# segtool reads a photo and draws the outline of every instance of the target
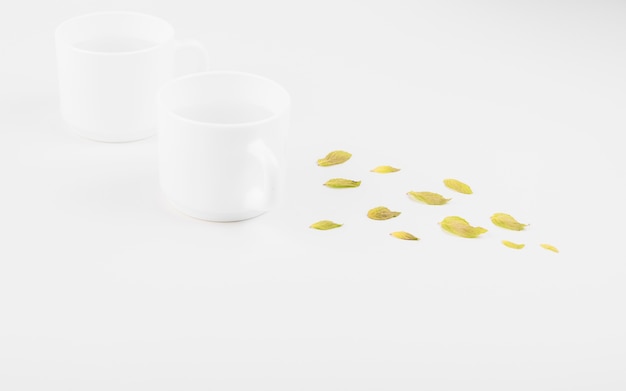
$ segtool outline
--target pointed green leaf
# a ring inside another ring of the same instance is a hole
[[[411,191],[406,194],[412,199],[430,205],[443,205],[452,199],[445,198],[441,195],[437,193],[429,192],[419,192]]]
[[[451,189],[460,193],[467,194],[472,194],[473,192],[469,185],[455,179],[452,179],[448,178],[450,179],[446,179],[442,182],[444,182],[445,186]]]
[[[511,230],[519,231],[524,230],[524,228],[528,225],[520,223],[514,218],[510,215],[503,213],[496,213],[491,216],[491,220],[493,224],[499,227]]]
[[[319,230],[328,230],[340,227],[344,224],[339,224],[332,222],[334,221],[326,220],[321,220],[311,225],[310,228],[316,229]]]
[[[541,247],[548,250],[552,251],[556,253],[559,253],[559,250],[555,247],[549,244],[547,244],[543,243],[545,244],[540,244]]]
[[[356,181],[347,179],[339,178],[334,178],[329,180],[324,184],[324,185],[331,188],[352,188],[359,187],[361,183],[361,181]]]
[[[401,214],[401,212],[396,212],[389,209],[383,206],[380,206],[369,210],[367,215],[370,219],[377,220],[386,220],[397,217],[397,216]]]
[[[502,244],[510,248],[517,249],[521,249],[525,247],[525,244],[518,244],[510,241],[504,240],[502,240]]]
[[[480,227],[476,227],[472,226],[464,219],[458,216],[449,216],[444,218],[442,222],[440,222],[441,227],[448,232],[461,237],[468,238],[476,238],[483,233],[487,232],[487,229]]]
[[[420,239],[411,234],[407,232],[401,231],[395,231],[397,232],[392,232],[390,235],[396,238],[404,240],[412,240],[416,241]]]
[[[391,166],[379,166],[371,170],[371,172],[380,173],[391,173],[396,172],[401,170],[399,168],[395,168]]]
[[[330,166],[340,164],[345,162],[350,159],[352,155],[349,152],[338,150],[328,153],[326,157],[317,160],[318,166]]]

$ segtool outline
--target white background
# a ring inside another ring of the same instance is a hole
[[[621,134],[626,126],[626,3],[619,1],[241,1],[54,0],[2,2],[0,20],[0,390],[543,390],[626,390],[626,259],[624,255],[625,167]],[[102,144],[83,139],[65,130],[58,113],[53,30],[64,19],[91,11],[133,9],[161,16],[174,24],[179,38],[198,38],[209,50],[214,69],[255,72],[278,81],[291,92],[294,104],[289,150],[288,193],[281,208],[255,219],[233,224],[207,223],[174,212],[158,191],[155,138],[128,144]],[[437,224],[445,215],[460,215],[490,231],[475,241],[444,234]],[[406,191],[430,190],[454,197],[447,206],[431,207],[407,200]],[[491,225],[489,215],[500,210],[532,225],[524,232],[508,232]],[[314,162],[332,149],[346,149],[355,155],[344,165],[320,169]],[[379,222],[366,219],[367,210],[380,204],[402,212],[397,219]],[[332,176],[363,180],[359,189],[331,190],[320,185]],[[446,177],[457,177],[473,186],[474,195],[453,194],[440,183]],[[307,228],[321,218],[344,223],[341,229],[323,232]],[[394,175],[375,175],[368,170],[386,163],[403,169]],[[404,229],[422,238],[417,242],[399,241],[387,233]],[[520,252],[500,245],[501,238],[527,244]],[[539,248],[543,241],[561,249],[558,255]]]

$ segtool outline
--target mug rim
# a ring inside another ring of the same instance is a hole
[[[155,50],[161,46],[163,42],[156,43],[155,45],[145,48],[135,50],[114,52],[107,52],[83,49],[69,43],[65,40],[60,39],[59,34],[60,30],[68,24],[81,19],[85,19],[101,15],[130,15],[150,18],[164,24],[169,31],[169,40],[173,39],[174,35],[174,28],[168,21],[160,17],[150,14],[140,12],[119,10],[119,11],[111,10],[113,11],[101,11],[88,13],[74,16],[64,20],[55,29],[55,36],[57,43],[62,43],[71,49],[79,52],[93,55],[112,56],[116,56],[131,55]]]
[[[288,91],[279,83],[267,77],[252,73],[239,71],[204,71],[184,75],[172,79],[163,84],[159,89],[157,96],[158,105],[168,112],[172,116],[179,120],[197,125],[219,128],[238,128],[256,126],[276,119],[288,111],[291,105],[291,97]],[[184,80],[194,78],[206,76],[213,76],[215,75],[235,75],[258,79],[271,84],[280,90],[286,96],[286,103],[283,108],[274,112],[269,116],[260,120],[232,123],[226,123],[203,121],[196,120],[180,115],[168,107],[163,100],[163,96],[167,88]]]

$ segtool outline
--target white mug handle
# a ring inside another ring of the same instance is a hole
[[[174,42],[176,46],[175,51],[176,66],[175,76],[180,76],[191,73],[197,72],[208,71],[209,69],[209,56],[207,51],[203,45],[197,40],[182,40]],[[191,55],[184,56],[182,55],[186,52]]]
[[[277,159],[275,155],[262,140],[257,140],[249,145],[249,152],[261,163],[264,174],[264,181],[265,185],[264,190],[265,195],[260,199],[256,199],[254,203],[255,205],[247,205],[250,209],[257,210],[270,210],[278,201],[278,197],[281,192],[281,188],[282,184],[280,167]]]

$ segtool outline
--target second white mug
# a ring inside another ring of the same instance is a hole
[[[290,103],[289,93],[276,82],[260,76],[239,72],[206,72],[185,76],[172,80],[162,87],[158,95],[158,135],[159,173],[161,188],[167,198],[177,209],[190,216],[210,221],[236,221],[255,217],[273,208],[282,197],[285,163],[284,149],[288,130]]]
[[[146,138],[156,133],[156,95],[160,86],[176,75],[176,65],[181,66],[179,53],[183,50],[190,51],[196,59],[192,65],[187,67],[186,73],[208,70],[208,56],[206,50],[196,41],[179,42],[174,39],[174,30],[169,23],[155,16],[132,12],[102,12],[75,17],[64,22],[55,31],[59,86],[60,108],[63,119],[74,131],[89,139],[108,142],[126,142]]]

